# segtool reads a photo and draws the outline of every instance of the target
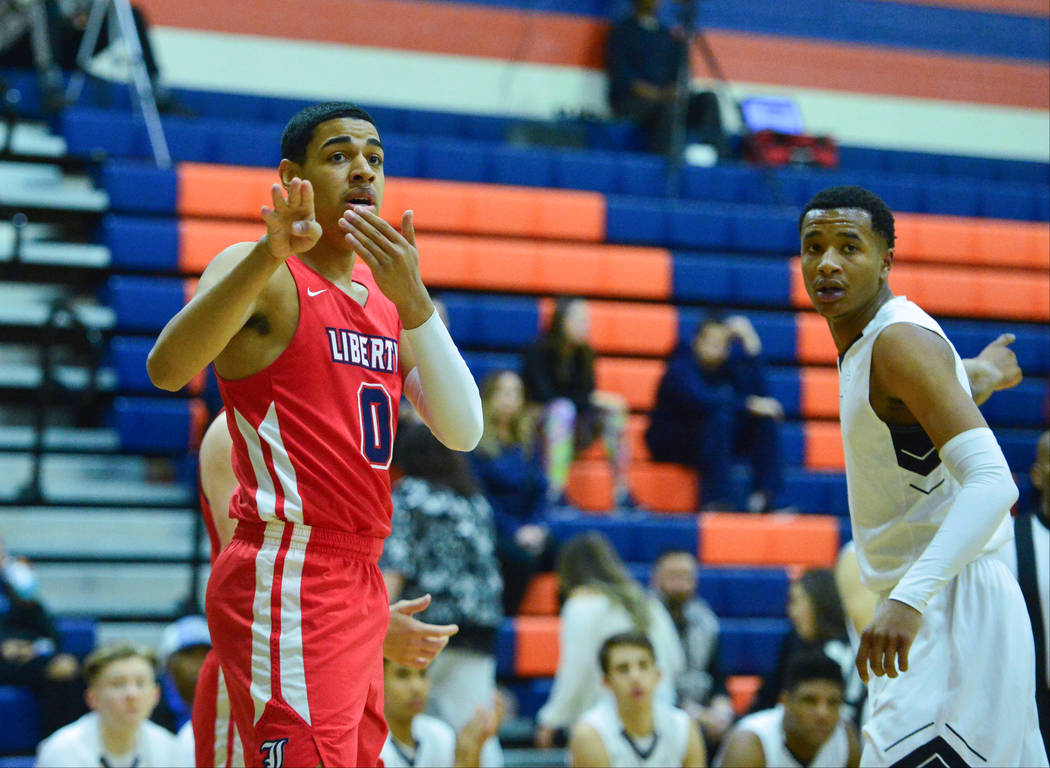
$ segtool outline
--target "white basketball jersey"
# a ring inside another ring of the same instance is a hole
[[[609,696],[587,711],[581,718],[581,722],[587,723],[597,731],[607,752],[610,768],[640,768],[644,766],[678,767],[683,765],[688,746],[690,717],[682,710],[659,701],[654,701],[654,737],[644,742],[633,740],[626,734],[615,701]]]
[[[893,323],[908,323],[928,329],[946,340],[954,355],[957,380],[970,393],[968,378],[961,359],[936,321],[916,305],[900,295],[885,303],[864,329],[861,336],[847,349],[839,364],[840,412],[851,520],[863,584],[879,594],[890,591],[932,540],[960,486],[943,464],[930,439],[920,426],[890,427],[877,416],[869,403],[869,391],[872,349],[880,332]],[[995,551],[1010,539],[1011,530],[1004,510],[1002,523],[983,551]]]
[[[788,749],[784,740],[783,724],[784,708],[779,705],[774,708],[760,711],[744,717],[735,725],[734,730],[740,729],[754,733],[761,742],[767,768],[802,768],[802,764]],[[806,764],[806,768],[846,768],[849,758],[849,736],[844,721],[840,718],[834,731],[810,762]]]
[[[436,718],[423,714],[418,714],[413,719],[411,728],[416,747],[413,753],[409,754],[406,748],[394,741],[392,733],[388,732],[381,754],[383,764],[391,768],[424,768],[454,765],[456,735],[451,726]]]

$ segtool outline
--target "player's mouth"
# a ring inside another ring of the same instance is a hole
[[[833,303],[842,299],[845,294],[845,287],[838,283],[833,281],[818,281],[814,286],[814,292],[818,300],[824,303]]]
[[[640,687],[634,687],[631,691],[631,696],[636,699],[642,699],[646,695],[646,691]]]
[[[344,201],[347,206],[360,207],[366,208],[374,210],[376,198],[374,191],[370,188],[359,188],[352,191],[344,197]]]

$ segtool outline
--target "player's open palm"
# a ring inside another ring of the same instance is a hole
[[[856,660],[856,665],[861,678],[866,685],[869,680],[869,670],[877,676],[885,675],[894,678],[908,669],[910,648],[919,630],[923,615],[911,606],[893,599],[888,599],[878,607],[872,621],[862,634]]]
[[[315,218],[314,195],[311,182],[294,177],[289,184],[286,198],[281,184],[274,184],[271,188],[273,207],[263,206],[262,213],[267,229],[267,244],[272,255],[282,262],[293,254],[303,253],[313,248],[322,235],[322,228]]]

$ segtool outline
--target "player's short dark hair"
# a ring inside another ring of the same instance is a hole
[[[640,648],[648,652],[655,662],[655,652],[652,644],[646,634],[636,631],[616,633],[609,637],[602,643],[599,653],[599,660],[602,671],[606,676],[609,672],[609,658],[614,647],[627,646]]]
[[[844,678],[840,665],[820,650],[809,650],[796,653],[789,660],[785,674],[783,688],[785,692],[791,693],[801,684],[815,680],[822,680],[831,682],[844,689]]]
[[[889,248],[893,248],[895,243],[895,233],[894,216],[884,201],[871,191],[858,186],[831,186],[817,193],[806,205],[799,217],[799,230],[801,230],[805,216],[810,211],[816,209],[820,210],[850,208],[859,209],[868,212],[871,218],[873,231],[883,237]]]
[[[330,101],[311,105],[301,110],[290,119],[284,128],[281,139],[281,156],[297,163],[302,163],[305,158],[306,149],[313,137],[314,129],[320,124],[329,120],[343,117],[363,120],[375,125],[375,121],[366,110],[350,102]]]
[[[152,649],[125,641],[98,647],[89,654],[83,662],[82,675],[87,686],[91,687],[106,667],[115,662],[130,658],[142,658],[156,674],[158,666],[158,659],[156,654]]]

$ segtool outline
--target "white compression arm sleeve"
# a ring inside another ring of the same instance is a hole
[[[1003,453],[990,429],[985,427],[968,430],[950,439],[939,452],[946,467],[962,486],[955,498],[937,532],[917,561],[909,569],[891,592],[890,598],[907,604],[920,612],[924,611],[932,597],[967,565],[975,559],[1000,526],[1009,509],[1019,496]]]
[[[418,328],[403,330],[403,336],[409,343],[415,355],[416,365],[405,378],[403,389],[405,395],[437,438],[445,445],[453,450],[472,451],[481,438],[483,428],[482,409],[478,388],[468,368],[436,311]]]

